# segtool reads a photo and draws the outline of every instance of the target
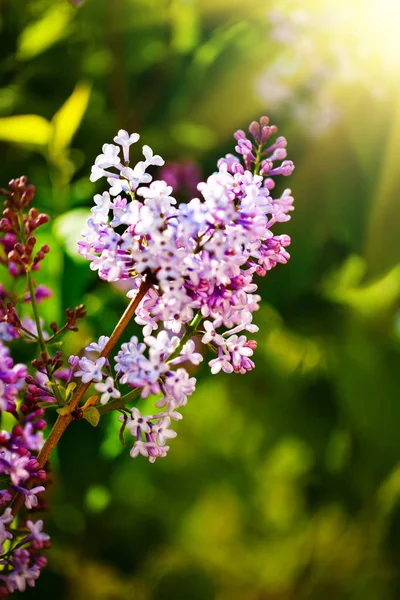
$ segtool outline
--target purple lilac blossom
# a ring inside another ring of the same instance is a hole
[[[30,488],[25,485],[32,478],[43,481],[46,477],[45,471],[39,469],[35,455],[42,448],[44,441],[42,431],[45,425],[42,417],[43,409],[37,407],[36,403],[17,405],[18,395],[26,387],[27,371],[25,365],[15,364],[10,356],[9,350],[0,340],[0,412],[10,412],[18,421],[10,433],[4,430],[0,430],[0,474],[10,479],[10,488],[0,491],[0,505],[4,506],[12,500],[12,492],[18,491],[23,495],[26,508],[30,510],[38,507],[39,501],[38,496],[46,489],[42,484]],[[0,599],[17,590],[24,591],[27,586],[33,586],[47,560],[37,551],[49,545],[49,536],[41,532],[43,521],[27,521],[27,535],[20,540],[21,533],[16,534],[10,530],[14,520],[10,507],[6,507],[0,515],[0,552],[4,557],[0,556],[0,581],[5,585],[0,587]],[[15,543],[19,545],[13,552],[5,554],[4,544],[8,540],[10,550]]]
[[[0,285],[0,417],[9,412],[3,422],[10,424],[9,431],[0,430],[0,471],[3,488],[0,492],[0,558],[0,599],[4,598],[14,591],[24,591],[27,585],[32,587],[47,561],[40,550],[49,546],[49,536],[42,532],[43,521],[34,522],[23,518],[16,522],[11,506],[17,512],[13,500],[21,500],[27,511],[44,508],[42,494],[45,489],[46,471],[40,467],[37,457],[44,443],[43,432],[46,426],[43,407],[38,403],[42,401],[54,401],[54,396],[50,388],[45,385],[48,380],[43,355],[31,362],[37,370],[36,377],[29,375],[26,365],[15,364],[5,343],[22,336],[28,341],[34,340],[38,333],[36,324],[28,318],[21,321],[17,313],[22,303],[31,304],[33,299],[29,290],[34,289],[34,299],[38,303],[49,296],[50,290],[33,282],[31,286],[26,285],[24,292],[19,296],[17,285],[7,289]],[[24,176],[9,182],[8,190],[0,190],[0,195],[5,196],[4,208],[0,222],[0,245],[2,249],[0,262],[14,279],[26,279],[27,274],[38,270],[50,248],[45,244],[35,251],[36,241],[33,232],[48,221],[48,216],[29,206],[35,195],[35,189]],[[60,364],[57,354],[50,359],[55,369]]]
[[[278,195],[274,193],[276,176],[290,176],[295,166],[287,157],[285,137],[276,137],[277,129],[265,116],[259,121],[249,126],[250,137],[240,129],[235,134],[237,155],[229,154],[218,161],[218,170],[197,187],[200,196],[178,205],[169,181],[154,181],[147,171],[152,165],[163,165],[163,159],[145,145],[142,150],[145,159],[131,167],[129,157],[130,147],[139,141],[139,135],[120,130],[114,140],[115,144],[105,144],[92,169],[91,181],[105,177],[110,189],[94,197],[95,204],[79,245],[79,252],[90,261],[90,268],[97,271],[101,279],[111,282],[131,281],[128,298],[135,298],[142,282],[149,277],[153,284],[136,309],[135,320],[143,329],[143,342],[135,336],[122,345],[115,358],[115,379],[111,376],[110,365],[101,357],[96,360],[80,359],[78,375],[85,382],[96,380],[95,389],[102,393],[100,403],[105,404],[113,398],[120,398],[119,385],[126,385],[137,390],[141,397],[156,396],[155,406],[163,411],[144,417],[136,406],[120,418],[135,439],[130,456],[144,455],[152,462],[168,453],[166,441],[176,435],[170,428],[171,420],[181,420],[180,410],[194,391],[196,380],[181,363],[198,365],[203,358],[192,338],[196,337],[217,356],[209,361],[210,372],[245,373],[255,367],[252,357],[257,344],[246,336],[259,330],[252,320],[260,300],[254,280],[256,275],[263,276],[278,264],[285,264],[290,257],[287,248],[291,241],[287,234],[275,235],[272,231],[274,224],[287,222],[294,207],[290,188]],[[88,346],[87,350],[102,353],[105,337]]]

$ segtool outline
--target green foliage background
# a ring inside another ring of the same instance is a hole
[[[315,138],[313,117],[305,125],[283,111],[270,115],[289,139],[289,155],[298,167],[290,183],[296,199],[296,211],[285,229],[292,237],[290,265],[273,270],[259,285],[264,299],[256,320],[260,326],[255,371],[245,376],[211,376],[205,366],[198,368],[199,387],[186,408],[168,458],[153,465],[141,459],[133,460],[119,442],[117,421],[105,417],[97,430],[82,421],[69,428],[53,460],[54,479],[45,520],[53,539],[47,570],[25,598],[176,600],[317,600],[321,599],[386,600],[400,598],[400,440],[399,431],[400,315],[399,169],[400,129],[398,84],[390,83],[386,95],[378,100],[369,86],[351,85],[336,96],[343,115],[338,123]],[[89,316],[79,333],[66,339],[66,352],[76,352],[84,343],[111,331],[127,301],[122,291],[101,281],[76,254],[76,242],[97,188],[88,179],[91,164],[104,142],[110,141],[118,128],[135,131],[167,160],[195,159],[210,174],[219,156],[233,149],[231,132],[270,110],[268,102],[257,93],[254,81],[265,68],[279,58],[280,46],[271,40],[265,15],[271,3],[267,0],[88,0],[79,9],[62,0],[1,0],[0,5],[0,119],[1,185],[23,173],[37,186],[37,204],[53,218],[42,237],[53,249],[40,274],[40,282],[51,285],[55,295],[43,306],[45,320],[60,319],[65,308],[85,302]],[[24,350],[15,345],[14,358],[22,359]]]

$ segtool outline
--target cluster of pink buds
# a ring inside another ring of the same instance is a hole
[[[49,246],[45,244],[33,254],[36,244],[36,240],[32,233],[40,226],[48,222],[49,218],[47,214],[40,214],[34,207],[27,212],[28,207],[35,195],[35,187],[27,183],[26,177],[22,177],[9,182],[9,190],[0,190],[0,195],[6,195],[5,207],[0,224],[0,232],[5,234],[0,240],[5,253],[4,257],[0,257],[0,263],[4,264],[13,276],[18,276],[26,273],[27,265],[34,270],[38,269],[40,262],[50,250]]]

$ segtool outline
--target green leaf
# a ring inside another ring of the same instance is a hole
[[[49,151],[50,155],[54,160],[69,147],[73,137],[78,129],[87,108],[91,90],[91,86],[86,82],[79,82],[76,86],[72,94],[54,116],[51,123],[52,127],[52,134],[49,146]]]
[[[18,115],[2,118],[0,118],[0,140],[5,141],[35,146],[46,146],[50,140],[51,132],[51,124],[45,119],[38,115]]]
[[[63,387],[59,385],[56,386],[56,387],[63,402],[65,402],[67,398],[66,393],[66,389]]]
[[[69,404],[64,406],[58,409],[57,410],[56,412],[61,416],[65,416],[71,413]]]
[[[37,405],[38,407],[47,409],[48,408],[53,408],[57,406],[58,406],[58,404],[54,402],[55,403],[49,402],[44,401],[42,402],[38,402]]]
[[[66,393],[67,399],[70,396],[77,386],[78,385],[74,382],[70,382],[72,383],[69,383],[66,389]]]
[[[62,38],[66,33],[67,27],[74,12],[66,3],[63,5],[57,4],[44,13],[40,19],[30,24],[23,30],[18,39],[17,58],[22,61],[28,60],[33,58],[46,50]]]
[[[85,418],[93,427],[97,427],[98,424],[100,419],[100,414],[97,408],[93,407],[90,407],[90,408],[83,412],[83,418]]]
[[[123,414],[124,420],[119,432],[119,439],[121,443],[124,447],[126,447],[126,443],[124,437],[124,433],[128,419],[126,414],[124,412]]]

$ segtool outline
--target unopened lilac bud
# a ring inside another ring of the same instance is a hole
[[[287,154],[287,152],[285,148],[277,148],[273,153],[271,157],[270,157],[272,161],[278,160],[282,160],[286,158]]]
[[[21,425],[16,425],[13,429],[13,434],[16,436],[22,436],[24,432],[23,427],[22,429]]]
[[[34,418],[37,418],[43,416],[44,412],[44,408],[40,407],[36,409],[33,414]]]
[[[35,428],[38,430],[43,430],[45,429],[47,424],[45,420],[44,419],[40,419],[34,423]]]
[[[241,139],[246,139],[246,133],[242,130],[238,130],[234,133],[234,137],[238,142]]]
[[[268,116],[263,116],[260,118],[260,122],[261,126],[268,126],[270,122],[270,120]]]
[[[0,231],[1,231],[5,233],[11,232],[13,229],[11,224],[9,220],[5,218],[2,218],[0,221]]]
[[[22,196],[23,200],[23,205],[26,207],[33,199],[35,195],[35,187],[32,185],[28,185]]]
[[[36,243],[36,239],[34,236],[30,236],[27,241],[25,248],[25,255],[29,257],[31,256],[33,249]]]
[[[258,122],[254,121],[250,124],[249,129],[249,131],[253,137],[254,137],[255,141],[260,142],[260,138],[261,138],[260,134],[261,130],[260,125]]]
[[[5,445],[7,443],[9,434],[6,433],[8,432],[2,431],[0,433],[0,444]]]
[[[286,176],[290,176],[293,172],[295,167],[292,161],[288,160],[283,162],[279,168],[278,168],[281,175]]]
[[[286,148],[287,146],[287,141],[285,137],[281,136],[277,138],[275,144],[274,144],[276,148]]]
[[[45,567],[46,566],[48,561],[47,560],[45,556],[41,555],[37,557],[36,562],[37,566],[41,569]]]
[[[17,267],[16,263],[10,262],[9,265],[8,269],[11,276],[16,277],[20,274],[20,270]],[[25,272],[22,268],[21,266],[21,272]]]
[[[36,227],[38,227],[48,222],[49,220],[49,216],[46,214],[42,213],[37,217],[36,222]]]
[[[7,257],[9,261],[15,262],[19,262],[21,259],[21,255],[16,251],[18,250],[11,250],[13,251],[9,252]]]
[[[35,457],[29,460],[28,464],[28,468],[33,471],[35,471],[39,468],[39,464]]]
[[[263,277],[265,276],[267,272],[266,269],[259,265],[257,265],[255,269],[256,272],[258,276]]]
[[[253,350],[256,350],[257,348],[257,342],[254,340],[248,340],[246,344],[246,346]]]
[[[277,126],[264,126],[263,128],[262,126],[261,138],[261,142],[264,144],[268,138],[277,133]]]
[[[46,480],[47,476],[46,472],[44,469],[40,469],[35,472],[35,478],[36,478],[42,481]]]
[[[71,355],[68,360],[69,365],[73,367],[77,367],[80,360],[79,356]]]
[[[262,161],[261,166],[261,175],[265,175],[268,174],[273,167],[273,163],[271,160],[267,159],[266,159]]]
[[[264,180],[264,187],[268,189],[270,191],[274,189],[276,184],[275,185],[275,181],[271,178],[268,178]]]
[[[286,234],[282,234],[280,237],[280,244],[285,247],[289,246],[291,244],[291,240],[290,236]]]

